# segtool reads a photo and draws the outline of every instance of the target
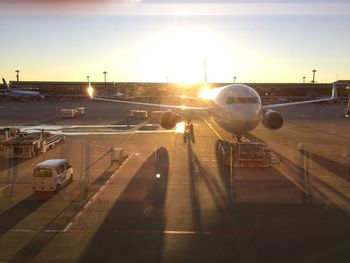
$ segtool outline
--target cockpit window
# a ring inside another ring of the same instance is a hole
[[[248,104],[259,103],[259,98],[257,97],[228,97],[226,100],[226,104],[230,104],[228,105],[235,103]]]

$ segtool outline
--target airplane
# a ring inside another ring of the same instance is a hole
[[[4,78],[2,78],[4,86],[4,88],[2,89],[0,89],[0,96],[2,96],[10,98],[14,100],[23,101],[28,99],[31,100],[41,100],[45,98],[41,93],[36,91],[32,91],[18,90],[10,88]]]
[[[100,98],[91,96],[92,100],[97,100],[136,105],[143,106],[150,106],[159,107],[167,109],[160,117],[160,125],[166,129],[173,129],[177,123],[184,121],[192,128],[191,121],[196,118],[203,118],[211,116],[219,126],[230,133],[240,142],[242,137],[257,127],[260,122],[268,129],[273,130],[280,129],[284,123],[284,119],[281,113],[274,109],[282,107],[312,103],[331,101],[337,99],[336,83],[333,83],[332,93],[331,97],[305,101],[266,105],[262,105],[261,99],[258,93],[252,87],[242,84],[232,84],[208,90],[208,92],[212,100],[212,105],[208,107],[200,107],[180,106],[148,103]]]

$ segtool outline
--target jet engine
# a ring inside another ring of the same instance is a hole
[[[269,109],[267,109],[267,110],[263,112],[262,120],[262,124],[267,128],[271,130],[276,130],[282,127],[284,122],[284,120],[282,116],[279,112]]]
[[[165,129],[173,129],[176,125],[177,123],[181,121],[181,117],[180,115],[175,113],[171,111],[167,111],[163,113],[162,113],[160,117],[160,125]]]

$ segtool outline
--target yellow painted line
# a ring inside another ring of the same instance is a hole
[[[208,126],[216,135],[219,139],[224,140],[224,139],[212,126],[207,120],[204,120]]]

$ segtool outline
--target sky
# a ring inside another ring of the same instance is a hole
[[[20,70],[20,80],[53,81],[86,81],[89,74],[91,81],[104,81],[103,71],[107,71],[107,81],[124,82],[202,82],[206,71],[208,82],[233,82],[233,77],[237,76],[237,82],[302,82],[305,75],[307,83],[312,80],[312,70],[316,69],[316,81],[321,83],[332,82],[338,79],[350,79],[350,1],[344,0],[329,1],[325,0],[223,0],[219,1],[209,0],[178,1],[172,0],[74,0],[0,0],[0,75],[8,80],[15,80],[15,70]]]

